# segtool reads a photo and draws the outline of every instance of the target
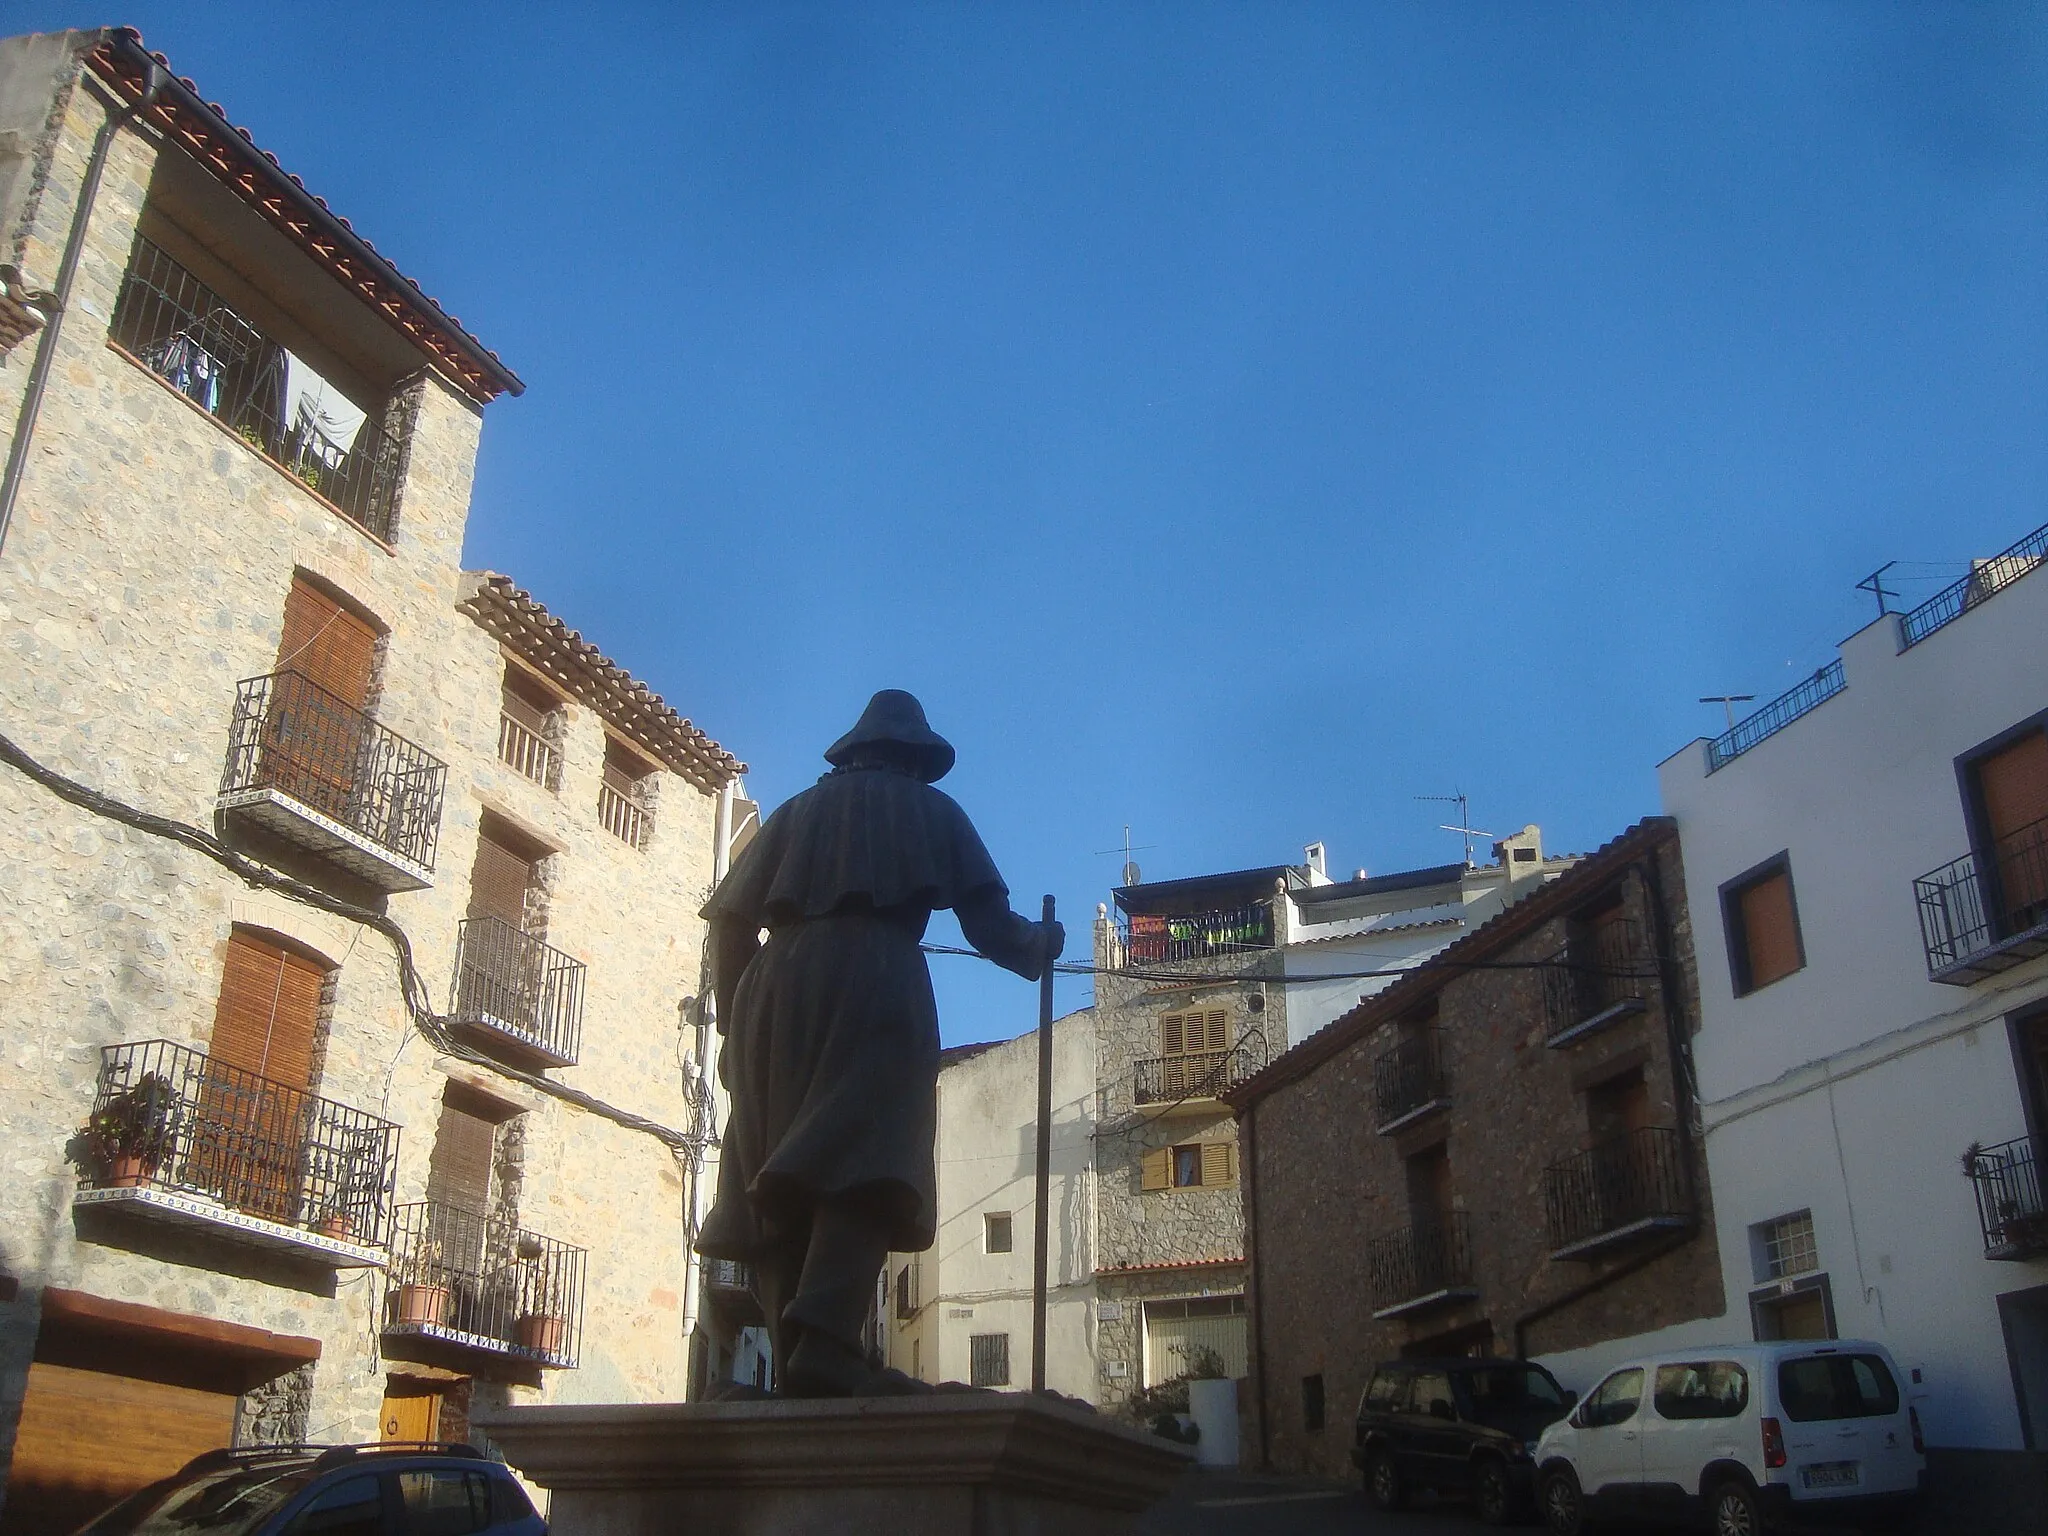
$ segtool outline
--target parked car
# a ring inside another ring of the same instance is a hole
[[[1589,1517],[1686,1518],[1706,1513],[1717,1536],[1752,1536],[1796,1515],[1802,1523],[1837,1519],[1881,1527],[1905,1521],[1924,1477],[1925,1461],[1918,1415],[1905,1399],[1900,1368],[1881,1344],[1860,1340],[1761,1343],[1697,1348],[1628,1362],[1607,1374],[1568,1418],[1544,1431],[1537,1452],[1541,1511],[1554,1536],[1577,1536]]]
[[[1508,1524],[1533,1506],[1535,1464],[1532,1456],[1544,1428],[1567,1414],[1575,1400],[1543,1367],[1520,1360],[1460,1357],[1386,1362],[1376,1368],[1360,1400],[1352,1457],[1362,1472],[1367,1497],[1382,1510],[1402,1508],[1413,1490],[1423,1487],[1471,1496],[1482,1518],[1492,1524]]]
[[[214,1450],[198,1456],[176,1474],[141,1489],[83,1526],[76,1536],[472,1536],[546,1536],[547,1526],[508,1469],[465,1444],[384,1443],[363,1445],[271,1447]]]

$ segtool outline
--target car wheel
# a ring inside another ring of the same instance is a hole
[[[1745,1482],[1729,1481],[1716,1487],[1708,1499],[1713,1536],[1761,1536],[1765,1528],[1756,1494]]]
[[[1399,1510],[1407,1504],[1408,1489],[1393,1455],[1386,1448],[1377,1448],[1368,1455],[1362,1472],[1366,1496],[1377,1508],[1387,1511]]]
[[[1499,1526],[1513,1523],[1519,1513],[1517,1498],[1505,1463],[1489,1455],[1474,1465],[1471,1483],[1473,1501],[1480,1519],[1486,1524]]]
[[[1578,1479],[1570,1467],[1564,1464],[1543,1475],[1540,1487],[1540,1506],[1545,1525],[1552,1536],[1579,1536],[1586,1528],[1583,1497]]]

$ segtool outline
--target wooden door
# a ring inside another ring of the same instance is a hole
[[[388,1377],[380,1422],[381,1441],[425,1442],[439,1439],[439,1423],[443,1394],[437,1384],[404,1377]]]
[[[229,941],[192,1138],[191,1173],[230,1205],[266,1218],[290,1222],[318,1214],[299,1210],[312,1107],[309,1101],[327,966],[256,932],[236,928]]]
[[[366,741],[365,716],[371,690],[378,637],[375,628],[320,589],[295,576],[287,596],[282,635],[264,731],[265,782],[327,815],[344,822]]]
[[[172,1474],[197,1454],[232,1442],[238,1401],[235,1395],[39,1361],[31,1362],[0,1524],[3,1536],[63,1536],[119,1499],[154,1480]]]
[[[1991,881],[2007,935],[2024,931],[2048,918],[2048,834],[2042,823],[2048,820],[2048,733],[2034,731],[1979,761],[1975,768],[1980,810],[1989,844],[1980,862],[1990,864]]]

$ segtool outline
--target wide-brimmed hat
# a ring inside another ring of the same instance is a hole
[[[856,756],[862,747],[884,743],[903,749],[913,761],[919,776],[927,783],[935,782],[949,772],[955,761],[955,748],[929,727],[923,707],[916,697],[904,690],[884,689],[875,693],[855,726],[824,752],[825,760],[840,767]]]

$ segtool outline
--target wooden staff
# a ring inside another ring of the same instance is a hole
[[[1038,1035],[1038,1095],[1035,1180],[1034,1257],[1031,1388],[1034,1394],[1046,1390],[1046,1355],[1053,1038],[1053,956],[1051,946],[1055,909],[1054,896],[1044,896],[1042,917],[1046,949],[1040,985],[1040,1005]]]

